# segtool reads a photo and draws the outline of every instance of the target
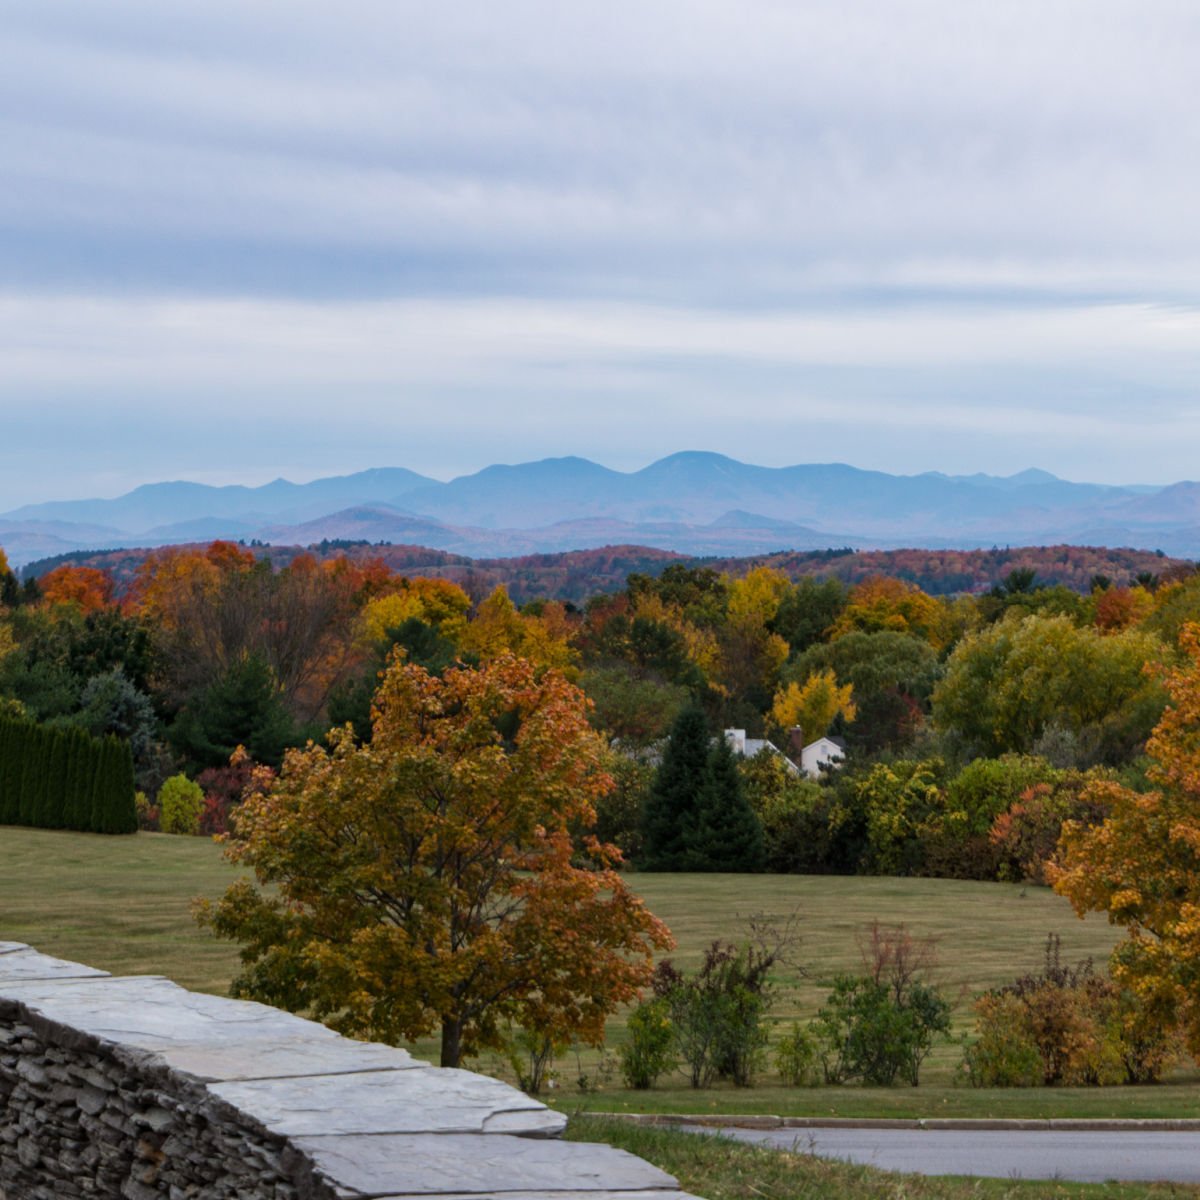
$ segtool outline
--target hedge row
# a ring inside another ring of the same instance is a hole
[[[97,739],[79,728],[56,728],[0,717],[0,824],[118,834],[137,831],[133,762],[128,744],[116,738]]]

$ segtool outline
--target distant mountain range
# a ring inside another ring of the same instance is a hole
[[[491,467],[443,483],[402,468],[380,468],[298,485],[282,479],[257,487],[168,482],[145,485],[114,499],[57,501],[25,506],[0,515],[0,542],[14,566],[74,550],[161,545],[225,538],[303,545],[336,539],[415,544],[477,558],[549,553],[619,544],[642,545],[692,555],[746,555],[850,545],[865,549],[906,547],[955,548],[1062,543],[1133,547],[1187,557],[1200,556],[1200,483],[1182,482],[1165,487],[1111,486],[1071,482],[1037,469],[1010,476],[895,475],[838,464],[807,464],[781,468],[756,467],[712,452],[679,452],[632,473],[617,472],[577,456]]]

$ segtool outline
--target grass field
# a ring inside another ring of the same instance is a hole
[[[1046,933],[1060,932],[1069,959],[1092,955],[1101,964],[1119,933],[1097,918],[1079,921],[1063,900],[1044,889],[952,881],[861,878],[699,875],[630,875],[630,884],[677,935],[676,961],[692,966],[712,939],[741,937],[746,916],[764,911],[782,920],[795,913],[800,940],[794,956],[801,968],[783,971],[774,1017],[782,1021],[811,1015],[824,997],[831,974],[859,966],[857,936],[871,919],[906,923],[914,935],[937,938],[940,958],[939,981],[956,1003],[956,1027],[968,1027],[968,996],[1038,965]],[[212,939],[192,923],[188,907],[193,896],[216,897],[237,874],[210,840],[147,834],[119,838],[0,827],[0,940],[25,941],[48,953],[123,973],[160,973],[190,988],[223,994],[236,968],[236,947]],[[575,1085],[579,1070],[573,1055],[558,1063],[561,1088],[549,1097],[559,1107],[662,1112],[769,1112],[783,1115],[912,1116],[1163,1116],[1200,1115],[1192,1073],[1157,1088],[985,1091],[953,1086],[959,1048],[951,1043],[935,1051],[919,1089],[784,1088],[770,1083],[748,1090],[720,1088],[694,1093],[678,1077],[649,1092],[626,1092],[608,1083],[600,1093],[580,1094]],[[625,1031],[619,1018],[610,1024],[610,1042],[618,1045]],[[588,1053],[582,1068],[595,1079],[598,1059]],[[496,1059],[478,1064],[484,1070],[502,1070]]]

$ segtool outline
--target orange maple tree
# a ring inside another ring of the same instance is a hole
[[[48,603],[76,603],[85,613],[98,611],[110,606],[113,602],[114,582],[109,573],[95,568],[63,565],[46,574],[39,582],[43,597]]]
[[[1107,808],[1107,818],[1097,826],[1068,823],[1060,847],[1060,862],[1046,869],[1056,890],[1068,897],[1080,916],[1089,911],[1107,912],[1110,922],[1126,927],[1129,935],[1113,952],[1113,978],[1133,991],[1147,1013],[1162,1026],[1180,1025],[1192,1053],[1200,1058],[1200,625],[1186,625],[1179,636],[1186,663],[1162,673],[1170,703],[1146,746],[1152,764],[1148,773],[1156,789],[1142,794],[1112,782],[1098,782],[1086,791],[1084,798]]]
[[[372,740],[359,746],[348,733],[334,735],[332,752],[316,745],[290,752],[274,785],[243,803],[227,854],[253,870],[259,886],[241,880],[216,905],[200,905],[199,918],[219,935],[241,942],[244,968],[235,983],[235,993],[292,1009],[307,1009],[342,1032],[394,1042],[425,1036],[440,1027],[442,1065],[456,1066],[464,1055],[503,1044],[503,1024],[512,1021],[543,1039],[601,1042],[606,1017],[650,981],[652,950],[671,946],[670,933],[626,887],[616,869],[620,851],[577,833],[595,824],[594,801],[611,788],[603,741],[587,724],[587,699],[560,672],[504,655],[478,669],[452,668],[440,678],[396,657],[385,673],[376,700]]]

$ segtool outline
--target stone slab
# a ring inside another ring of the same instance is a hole
[[[0,956],[0,990],[10,981],[67,979],[72,978],[92,978],[107,977],[109,973],[82,964],[45,955],[29,947],[22,947],[15,943],[4,943],[11,948]]]
[[[338,1137],[296,1137],[290,1143],[312,1161],[322,1176],[339,1187],[341,1195],[384,1198],[460,1195],[473,1197],[545,1192],[571,1195],[605,1193],[664,1191],[679,1194],[675,1178],[629,1153],[605,1145],[514,1137],[506,1135],[419,1134],[415,1135],[349,1135]]]
[[[608,1191],[586,1193],[587,1200],[701,1200],[689,1194],[675,1189],[662,1190]],[[580,1200],[580,1192],[560,1191],[521,1191],[504,1193],[504,1200]],[[462,1193],[439,1194],[438,1200],[480,1200],[480,1193]],[[371,1198],[373,1200],[416,1200],[413,1194]]]
[[[30,947],[24,943],[0,941],[0,955],[14,952],[15,951],[29,949]]]
[[[6,981],[0,973],[0,999],[13,999],[50,1021],[107,1042],[155,1054],[165,1065],[204,1081],[257,1079],[382,1070],[396,1071],[429,1066],[398,1048],[352,1041],[319,1024],[261,1004],[190,992],[160,977],[111,977],[65,980],[59,983]]]
[[[460,1069],[430,1068],[212,1084],[209,1091],[275,1133],[285,1136],[379,1135],[397,1133],[499,1133],[547,1137],[561,1134],[567,1119],[504,1082]]]

